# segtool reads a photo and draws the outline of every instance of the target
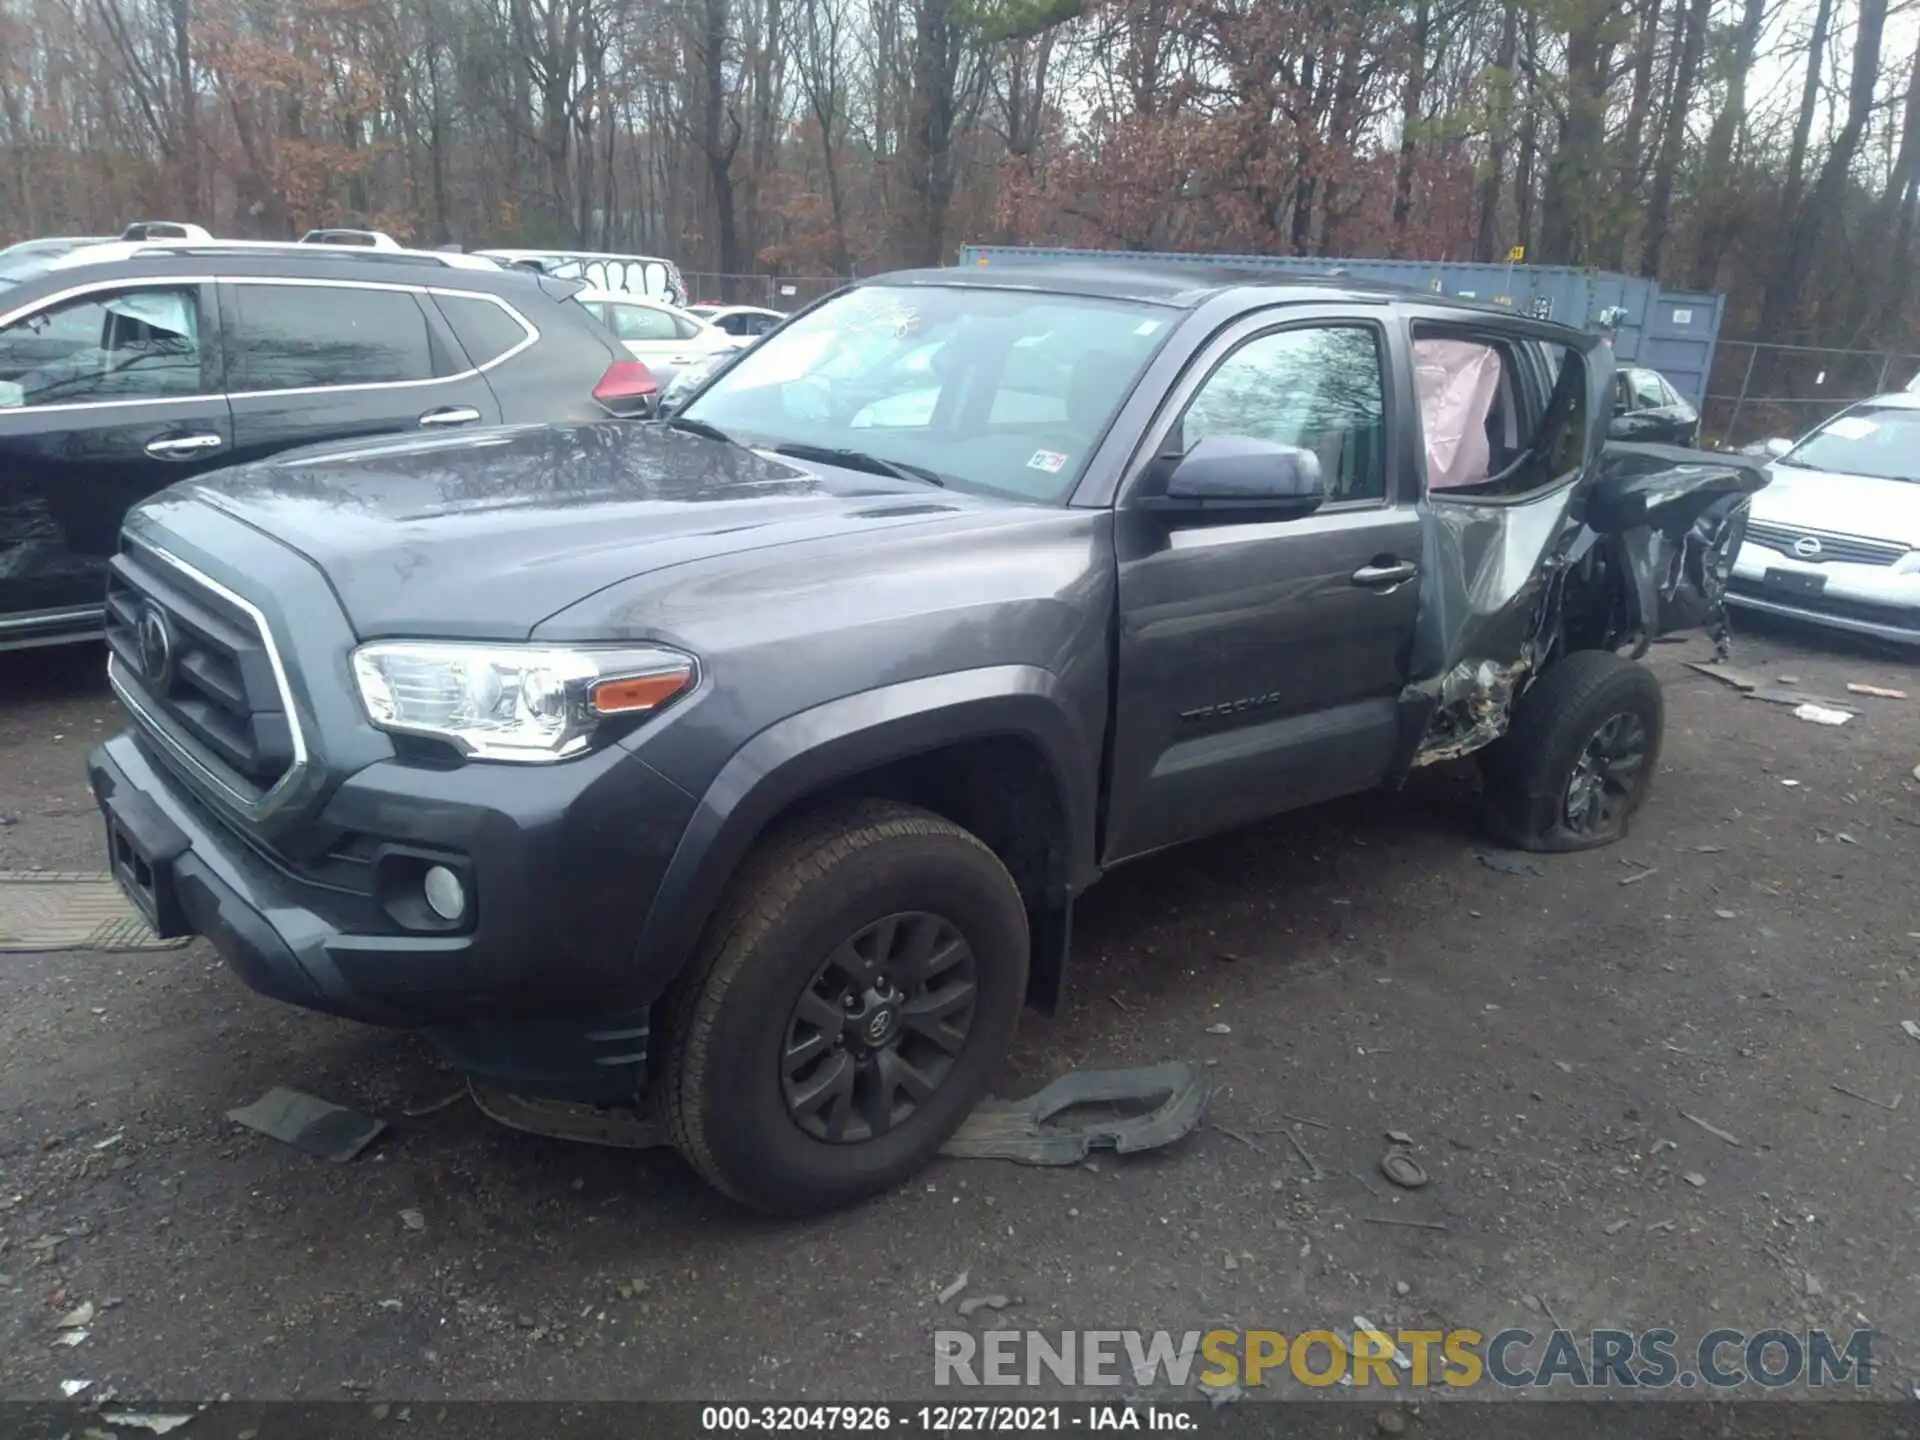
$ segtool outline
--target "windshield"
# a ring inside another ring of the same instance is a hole
[[[1815,469],[1851,475],[1920,483],[1920,409],[1869,406],[1856,408],[1828,422],[1776,462],[1791,467]]]
[[[796,319],[746,353],[681,413],[755,447],[794,445],[850,451],[931,472],[956,488],[1052,504],[1068,497],[1104,431],[1177,317],[1165,308],[1133,302],[954,286],[868,287],[854,290]]]

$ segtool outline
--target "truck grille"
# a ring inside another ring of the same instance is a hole
[[[138,717],[241,804],[250,806],[291,772],[301,755],[295,720],[289,715],[269,641],[254,613],[234,596],[172,558],[128,541],[109,564],[106,635],[119,683],[131,691]]]
[[[1844,563],[1875,566],[1890,566],[1907,554],[1907,547],[1897,543],[1834,534],[1752,520],[1748,527],[1746,540],[1808,563]]]

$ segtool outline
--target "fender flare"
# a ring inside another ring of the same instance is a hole
[[[1055,780],[1066,828],[1068,890],[1082,889],[1098,873],[1094,857],[1099,756],[1098,740],[1085,734],[1059,677],[1037,666],[1011,665],[950,673],[882,686],[802,711],[761,731],[737,750],[703,793],[666,869],[636,946],[636,978],[641,998],[656,999],[682,970],[732,876],[771,820],[794,802],[839,780],[952,743],[1003,737],[1025,740],[1038,748]]]

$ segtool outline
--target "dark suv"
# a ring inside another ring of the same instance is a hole
[[[184,477],[308,444],[401,432],[539,420],[603,418],[642,409],[654,383],[568,296],[579,287],[458,255],[217,242],[135,241],[83,246],[61,254],[22,257],[0,267],[0,650],[98,635],[107,568],[127,506]]]
[[[112,566],[110,679],[135,723],[89,757],[116,875],[163,935],[206,935],[248,984],[296,1005],[425,1032],[467,1071],[521,1096],[660,1109],[680,1149],[725,1191],[768,1210],[817,1210],[891,1185],[938,1149],[994,1080],[1024,999],[1058,1002],[1076,896],[1115,865],[1179,842],[1481,753],[1492,828],[1518,847],[1573,851],[1621,836],[1658,769],[1662,691],[1635,659],[1657,632],[1714,623],[1759,466],[1678,449],[1607,445],[1612,357],[1597,336],[1435,297],[1180,271],[923,271],[865,282],[799,314],[702,386],[673,419],[392,440],[251,464],[174,489],[135,508]]]

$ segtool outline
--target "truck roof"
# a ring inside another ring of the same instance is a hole
[[[1324,277],[1207,263],[1201,256],[1192,263],[1129,259],[1118,254],[1113,261],[1043,261],[906,270],[872,277],[858,284],[914,285],[1022,290],[1127,300],[1192,310],[1223,293],[1256,288],[1272,299],[1317,302],[1379,303],[1394,300],[1415,300],[1448,310],[1530,320],[1534,325],[1568,334],[1582,333],[1555,322],[1534,320],[1509,307],[1432,292],[1424,288],[1355,279],[1340,272],[1333,261]]]
[[[1136,300],[1194,309],[1213,296],[1238,288],[1258,288],[1275,292],[1298,291],[1302,298],[1386,299],[1428,292],[1378,283],[1358,282],[1342,275],[1306,276],[1204,263],[1131,262],[1117,257],[1112,263],[1049,261],[990,266],[943,267],[893,272],[861,282],[900,285],[931,285],[1007,289],[1028,289]]]

